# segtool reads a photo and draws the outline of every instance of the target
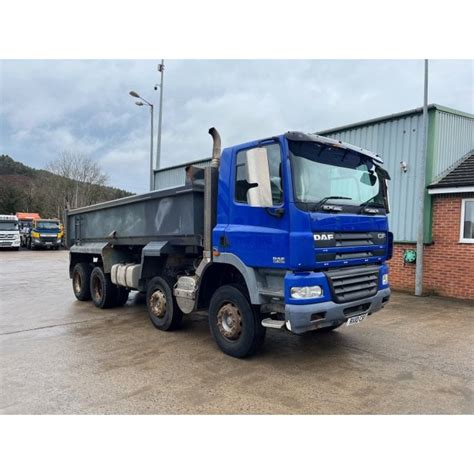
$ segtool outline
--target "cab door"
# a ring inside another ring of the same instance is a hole
[[[221,251],[234,253],[248,266],[259,267],[285,268],[289,260],[289,217],[284,172],[285,168],[282,164],[283,156],[281,143],[277,139],[253,145],[245,145],[234,148],[232,156],[231,184],[229,188],[232,194],[229,209],[229,221],[225,231],[224,238],[220,240],[224,245],[219,247]]]

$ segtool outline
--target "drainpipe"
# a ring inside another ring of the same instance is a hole
[[[417,216],[417,233],[416,256],[415,293],[416,296],[422,296],[423,290],[423,257],[424,245],[424,217],[425,183],[425,176],[427,157],[428,133],[428,60],[424,60],[424,92],[423,115],[423,129],[421,149],[419,161],[419,165],[417,175],[417,198],[416,202]]]

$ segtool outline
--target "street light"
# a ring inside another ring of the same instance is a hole
[[[153,155],[153,144],[154,112],[154,108],[153,104],[149,102],[138,94],[138,93],[134,91],[130,91],[129,94],[132,97],[141,99],[141,101],[137,101],[134,103],[138,106],[142,106],[147,105],[150,107],[151,117],[151,123],[150,144],[150,191],[152,191],[154,187],[154,178]]]
[[[163,101],[163,93],[164,71],[165,67],[164,64],[164,60],[162,59],[160,64],[159,64],[157,69],[160,74],[160,85],[155,85],[155,91],[159,86],[160,90],[160,96],[159,115],[157,137],[156,164],[156,168],[158,171],[160,167],[161,155],[161,145],[162,123]]]

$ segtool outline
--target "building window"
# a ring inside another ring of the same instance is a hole
[[[467,243],[474,243],[474,199],[463,199],[461,207],[461,221],[460,242]]]

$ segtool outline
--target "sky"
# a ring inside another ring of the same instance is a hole
[[[224,147],[293,130],[313,132],[423,106],[423,61],[405,60],[165,60],[161,167],[210,157],[212,141],[206,130],[215,125],[221,134]],[[133,89],[155,105],[155,144],[159,93],[153,89],[159,81],[157,67],[159,60],[2,60],[0,64],[0,152],[35,168],[43,168],[64,150],[86,154],[96,160],[109,177],[108,184],[138,193],[147,191],[149,182],[150,116],[148,107],[138,107],[128,93]],[[474,60],[434,60],[429,62],[429,101],[474,114],[473,78]]]

